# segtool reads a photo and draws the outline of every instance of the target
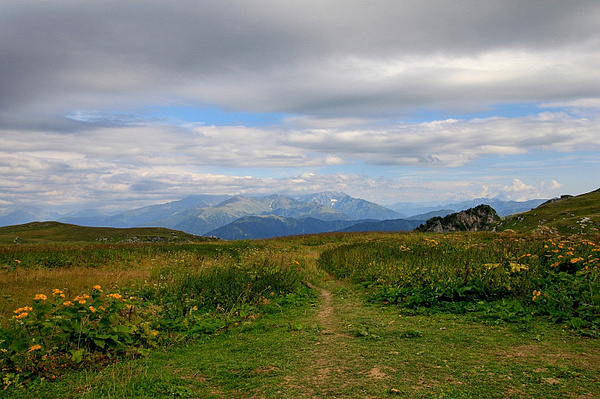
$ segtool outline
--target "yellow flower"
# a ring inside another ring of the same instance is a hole
[[[84,304],[86,303],[86,299],[89,299],[90,297],[90,296],[86,294],[82,294],[84,295],[77,296],[72,300],[81,303],[79,304]]]
[[[62,303],[64,304],[62,305],[67,306],[73,306],[73,303],[70,301],[66,301]]]
[[[58,289],[53,289],[52,294],[55,296],[61,296],[59,297],[64,298],[65,296],[64,292],[62,290]]]
[[[32,299],[36,300],[40,300],[43,301],[47,300],[47,296],[43,294],[38,294]]]
[[[17,265],[21,263],[21,261],[16,259],[15,258],[15,262]]]
[[[27,353],[29,353],[36,350],[40,350],[41,349],[41,345],[37,344],[39,345],[35,345],[31,346]]]
[[[28,315],[28,313],[27,312],[23,312],[15,316],[12,317],[16,319],[21,319],[27,317]]]
[[[574,258],[570,260],[571,261],[569,262],[573,264],[584,260],[583,258],[579,257],[578,258]]]
[[[100,285],[94,285],[93,288],[95,290],[101,292],[103,292]]]
[[[108,294],[107,297],[115,299],[122,299],[122,296],[120,294],[116,293],[110,293],[112,294]]]
[[[94,306],[89,306],[89,310],[93,313],[97,312],[96,311],[96,308],[92,307]]]
[[[33,310],[33,308],[28,306],[24,306],[26,307],[19,308],[15,310],[14,311],[15,314],[18,314],[24,312],[29,312]]]

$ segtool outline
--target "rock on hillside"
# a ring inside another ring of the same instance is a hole
[[[500,218],[494,209],[488,205],[480,205],[472,208],[443,217],[436,217],[429,219],[426,223],[421,225],[415,230],[423,232],[443,232],[466,231],[476,231],[487,230],[490,224],[500,221]]]

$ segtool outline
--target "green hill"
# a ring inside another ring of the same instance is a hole
[[[530,211],[518,214],[512,215],[503,220],[497,225],[496,230],[501,231],[509,229],[521,232],[529,232],[542,229],[549,229],[563,234],[588,233],[598,233],[600,226],[600,189],[592,192],[576,196],[566,196],[548,201],[545,203]]]
[[[50,222],[35,222],[19,225],[0,227],[0,244],[21,243],[80,242],[132,243],[139,242],[149,243],[156,242],[176,242],[207,241],[207,238],[165,228],[119,228],[97,227],[86,227],[49,221]]]

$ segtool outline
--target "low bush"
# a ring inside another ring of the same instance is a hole
[[[14,310],[14,314],[6,326],[0,329],[0,366],[5,387],[13,383],[22,383],[36,376],[53,379],[63,370],[75,367],[79,365],[106,362],[119,355],[130,354],[139,354],[156,344],[158,332],[150,328],[148,309],[140,298],[126,297],[118,293],[104,293],[100,286],[94,286],[90,293],[67,299],[63,291],[56,289],[50,294],[37,294],[31,304]],[[11,376],[18,376],[17,380]]]

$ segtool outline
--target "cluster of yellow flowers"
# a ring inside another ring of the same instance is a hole
[[[538,290],[534,290],[533,292],[533,296],[532,301],[534,301],[541,296],[541,291]]]
[[[86,304],[90,296],[86,294],[82,294],[77,296],[71,300],[65,300],[62,304],[66,307],[73,306],[75,302],[81,305]],[[28,316],[33,310],[33,308],[29,306],[25,306],[14,310],[14,319],[22,319]],[[55,297],[65,298],[65,293],[61,290],[56,288],[52,290],[52,295]],[[107,298],[118,300],[124,300],[121,294],[116,293],[106,294]],[[33,299],[35,301],[45,301],[48,299],[46,295],[42,294],[36,294]],[[93,313],[97,312],[97,310],[106,310],[102,305],[97,309],[93,306],[89,306],[88,309]],[[99,292],[103,292],[100,285],[94,285],[92,289]]]
[[[82,294],[84,295],[77,296],[72,300],[81,304],[85,304],[86,302],[86,300],[90,298],[90,296],[86,294]]]
[[[569,263],[573,265],[581,263],[581,265],[585,267],[586,270],[600,261],[600,259],[593,254],[588,255],[587,258],[574,255],[581,249],[586,250],[583,246],[592,247],[586,249],[592,252],[600,252],[600,245],[585,239],[575,243],[569,241],[559,242],[558,243],[550,240],[544,246],[545,249],[549,249],[551,253],[556,254],[555,261],[549,265],[554,268],[559,266],[563,263]]]
[[[15,315],[15,316],[12,317],[16,319],[21,319],[27,317],[29,313],[29,312],[33,311],[33,308],[28,306],[24,306],[26,307],[19,308],[14,311]]]
[[[429,239],[425,237],[424,239],[427,245],[430,246],[436,246],[440,244],[435,240],[433,239]]]

